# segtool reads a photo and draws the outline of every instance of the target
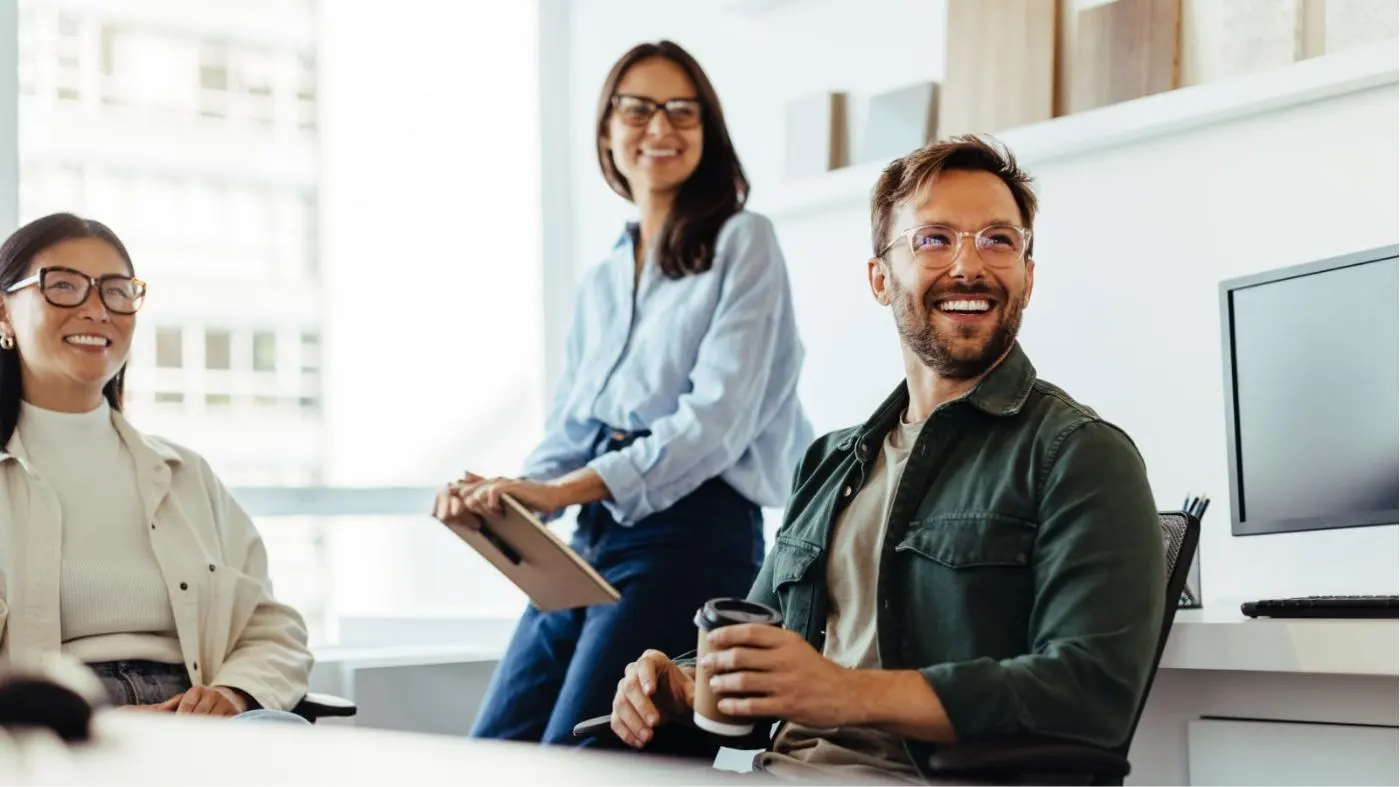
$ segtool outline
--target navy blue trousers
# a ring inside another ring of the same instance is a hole
[[[602,504],[584,506],[572,545],[622,596],[615,604],[544,613],[531,606],[525,612],[491,683],[471,736],[573,745],[572,728],[581,720],[610,713],[615,691],[627,665],[651,647],[675,656],[695,649],[697,634],[693,619],[698,608],[711,597],[746,597],[759,569],[765,548],[760,508],[716,477],[670,508],[626,528],[617,524]]]

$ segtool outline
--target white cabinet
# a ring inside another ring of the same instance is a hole
[[[1197,785],[1400,785],[1400,728],[1383,726],[1209,719],[1189,722],[1187,733],[1189,784]]]

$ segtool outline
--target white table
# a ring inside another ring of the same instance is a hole
[[[329,785],[505,785],[644,784],[648,785],[726,783],[736,777],[699,766],[622,753],[609,753],[378,730],[213,720],[108,710],[95,719],[95,742],[81,747],[65,748],[53,737],[26,741],[20,751],[0,738],[0,785]]]

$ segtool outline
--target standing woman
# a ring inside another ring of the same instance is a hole
[[[623,594],[617,604],[549,613],[528,607],[499,667],[474,729],[474,736],[569,744],[573,725],[586,718],[609,713],[617,682],[636,653],[653,646],[677,655],[695,645],[694,611],[708,598],[747,595],[765,553],[760,507],[784,504],[794,468],[814,435],[795,391],[803,358],[785,265],[772,225],[765,217],[743,210],[749,186],[727,132],[718,98],[699,64],[678,45],[666,41],[634,47],[612,68],[599,98],[596,129],[599,163],[609,186],[638,207],[638,221],[627,226],[608,257],[580,284],[562,377],[547,422],[547,436],[531,455],[520,479],[486,479],[470,474],[438,494],[437,516],[470,523],[476,514],[499,509],[502,493],[547,516],[581,504],[573,547]]]

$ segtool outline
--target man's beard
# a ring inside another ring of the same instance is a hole
[[[1017,338],[1022,317],[1023,303],[1011,301],[1004,292],[998,292],[987,286],[957,287],[935,293],[931,290],[926,292],[921,305],[914,292],[892,281],[892,305],[898,331],[904,342],[925,365],[942,377],[959,380],[973,379],[985,373],[1005,355]],[[949,295],[983,296],[995,299],[1001,311],[1001,318],[983,345],[970,351],[954,351],[956,333],[964,329],[957,326],[939,328],[931,318],[936,310],[935,300]]]

